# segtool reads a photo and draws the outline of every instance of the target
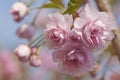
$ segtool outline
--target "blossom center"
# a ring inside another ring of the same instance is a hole
[[[61,43],[63,43],[65,40],[65,33],[66,35],[65,31],[64,31],[60,29],[54,29],[48,34],[50,34],[49,37],[51,40],[58,41]]]
[[[83,64],[84,64],[85,60],[85,57],[82,51],[80,50],[73,50],[69,52],[66,59],[68,61],[77,61]]]

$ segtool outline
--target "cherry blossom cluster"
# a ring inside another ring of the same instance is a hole
[[[111,18],[107,13],[103,12],[99,12],[94,9],[91,5],[87,4],[86,6],[78,11],[78,15],[80,15],[73,20],[72,15],[66,14],[64,14],[64,15],[58,12],[53,14],[49,14],[48,17],[48,22],[44,31],[45,41],[46,39],[46,44],[49,48],[53,50],[53,60],[58,63],[58,66],[61,72],[62,71],[64,73],[71,74],[69,75],[77,76],[87,71],[90,71],[94,69],[95,63],[96,61],[93,53],[96,49],[98,50],[104,48],[107,43],[111,41],[114,37],[114,36],[111,30],[114,28],[114,23],[113,23]]]
[[[31,65],[37,67],[41,65],[41,60],[39,57],[39,49],[41,48],[41,44],[45,43],[49,49],[53,51],[52,53],[52,57],[54,62],[58,63],[58,68],[59,68],[61,72],[72,75],[73,76],[78,76],[86,72],[87,71],[92,71],[94,68],[96,62],[95,55],[93,54],[95,50],[100,50],[104,48],[114,37],[112,30],[114,29],[115,25],[110,15],[104,12],[100,12],[94,9],[90,4],[87,4],[77,12],[76,11],[77,17],[73,17],[73,15],[65,14],[63,14],[59,12],[48,14],[48,16],[44,22],[39,21],[39,19],[37,19],[37,22],[40,23],[45,23],[41,25],[47,24],[46,25],[46,29],[45,27],[43,34],[45,35],[39,37],[35,40],[33,42],[32,40],[34,35],[36,31],[36,29],[35,25],[27,23],[22,26],[18,29],[16,33],[20,38],[25,38],[32,42],[29,45],[25,45],[23,44],[17,47],[14,51],[14,52],[18,57],[19,60],[23,62],[29,62],[30,64]],[[18,2],[14,4],[10,10],[10,11],[13,16],[13,17],[16,22],[20,22],[28,13],[29,11],[29,7],[23,3],[19,2]],[[37,39],[38,40],[37,43],[36,42]],[[34,46],[31,46],[33,45],[34,43]],[[45,42],[44,40],[45,37]]]

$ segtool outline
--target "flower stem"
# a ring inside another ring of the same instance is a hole
[[[28,46],[31,46],[43,36],[41,35],[38,36],[38,37],[30,42]]]
[[[39,58],[39,57],[40,53],[39,55],[41,49],[43,48],[45,41],[42,41],[38,48],[36,55],[37,55],[37,58]]]

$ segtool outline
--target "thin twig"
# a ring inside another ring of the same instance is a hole
[[[28,46],[31,46],[43,36],[41,35],[38,36],[38,37],[30,42]]]

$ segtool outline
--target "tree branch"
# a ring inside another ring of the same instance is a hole
[[[112,17],[115,22],[116,22],[116,21],[113,14],[112,7],[110,4],[110,0],[95,0],[98,7],[100,11],[105,11],[109,13]],[[120,29],[118,25],[117,26],[116,25],[117,29],[113,31],[113,32],[115,36],[115,37],[112,41],[112,45],[115,51],[115,55],[116,53],[119,59],[120,62],[120,41],[119,43],[120,39]]]

